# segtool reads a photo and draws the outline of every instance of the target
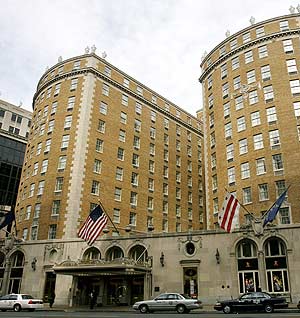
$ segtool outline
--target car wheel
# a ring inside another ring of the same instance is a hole
[[[179,305],[176,307],[177,313],[181,314],[186,312],[186,307],[183,305]]]
[[[147,305],[143,304],[141,305],[140,305],[139,309],[141,313],[147,313],[148,311],[149,310]]]
[[[20,312],[21,310],[21,305],[19,304],[15,304],[13,308],[14,311],[16,312]]]
[[[223,309],[223,311],[226,315],[227,314],[231,313],[231,307],[229,305],[225,305]]]
[[[270,304],[266,304],[264,308],[264,311],[267,313],[272,313],[273,311],[273,306]]]

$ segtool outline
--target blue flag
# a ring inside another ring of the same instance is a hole
[[[2,214],[2,216],[0,216],[0,229],[1,229],[10,224],[15,220],[15,216],[14,211],[11,211],[5,214]]]
[[[273,221],[275,219],[278,212],[284,200],[288,189],[286,189],[278,198],[271,208],[269,210],[266,215],[263,225],[264,228],[266,224]]]

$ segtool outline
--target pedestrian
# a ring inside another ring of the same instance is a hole
[[[55,300],[55,294],[54,290],[52,291],[51,291],[48,297],[49,305],[51,309],[53,305]]]
[[[93,309],[96,303],[97,296],[94,290],[89,294],[90,300],[90,309]]]

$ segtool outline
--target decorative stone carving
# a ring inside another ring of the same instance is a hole
[[[295,7],[291,5],[289,8],[289,10],[291,14],[295,13]]]
[[[58,59],[59,64],[61,61],[62,63],[63,58],[62,60],[62,56],[59,56]]]
[[[85,49],[85,54],[89,54],[90,50],[89,46],[88,45]]]
[[[106,51],[102,52],[102,57],[104,60],[107,56],[107,53],[105,52]]]
[[[93,46],[91,48],[91,53],[95,53],[96,49],[97,49],[95,45],[93,43]]]
[[[255,19],[252,15],[249,21],[251,24],[251,25],[255,24]]]
[[[207,51],[204,51],[204,52],[201,58],[201,61],[203,61],[207,55]]]
[[[225,35],[227,39],[230,35],[230,31],[228,29],[225,34]]]
[[[298,4],[297,7],[296,7],[298,12],[300,13],[300,4]]]

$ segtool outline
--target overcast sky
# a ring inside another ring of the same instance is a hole
[[[250,25],[249,19],[254,16],[256,23],[276,16],[288,14],[290,5],[296,7],[299,3],[282,0],[229,0],[225,1],[205,0],[0,0],[0,98],[17,105],[22,102],[24,108],[32,111],[32,98],[39,79],[47,67],[56,64],[59,55],[65,59],[84,53],[84,48],[93,44],[97,47],[96,54],[101,55],[104,50],[107,54],[107,61],[184,109],[194,115],[202,106],[201,87],[199,82],[201,57],[204,51],[208,52],[224,39],[227,29],[232,34]]]

